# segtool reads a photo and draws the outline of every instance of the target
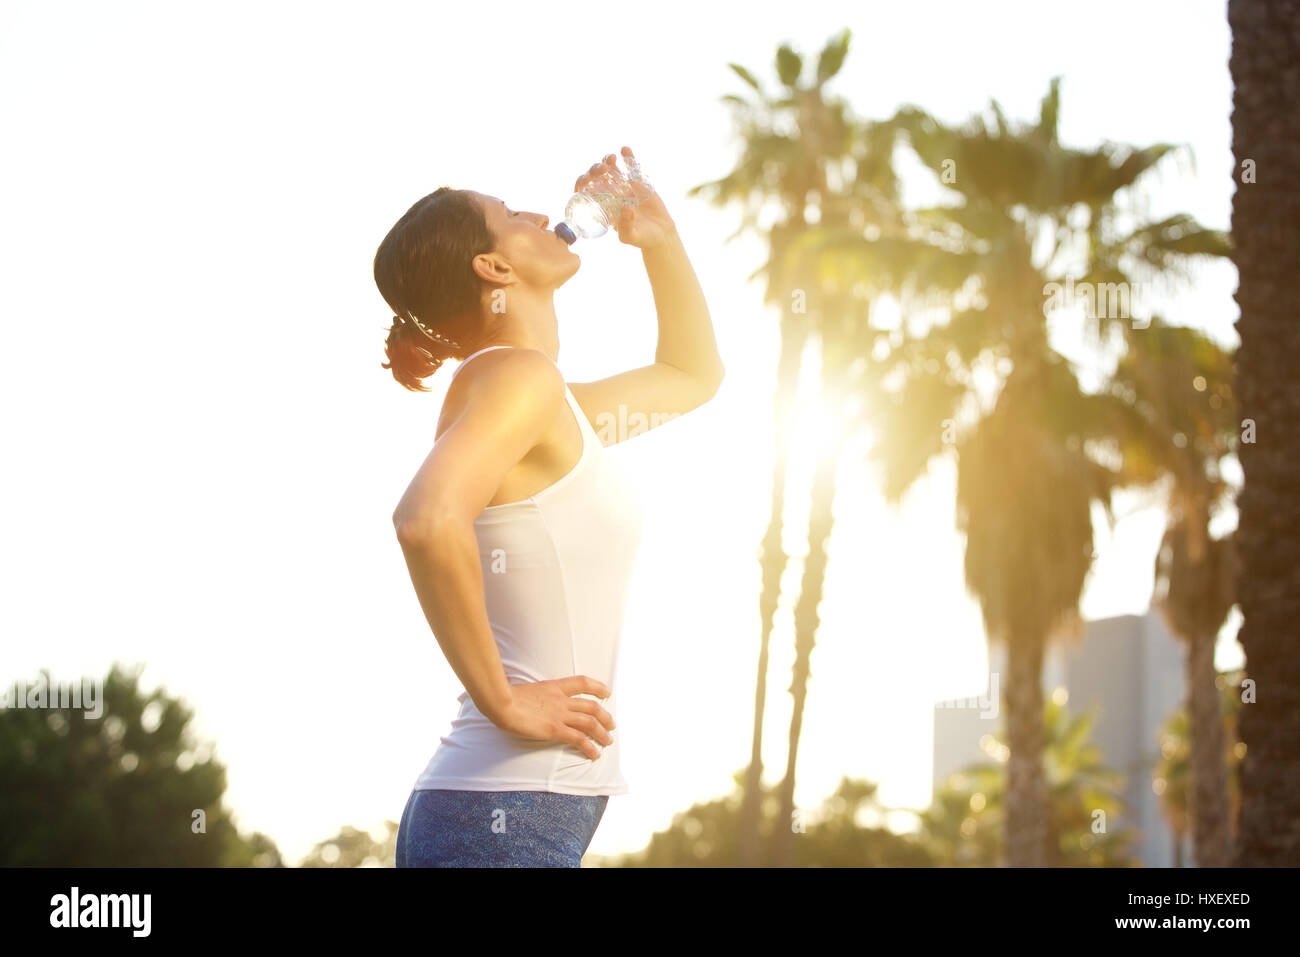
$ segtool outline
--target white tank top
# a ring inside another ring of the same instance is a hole
[[[642,532],[642,513],[632,489],[607,456],[605,449],[566,383],[564,396],[582,434],[582,452],[576,465],[554,484],[520,501],[485,507],[475,521],[487,613],[509,684],[515,684],[585,674],[606,683],[612,694],[602,705],[617,720],[616,668],[629,582]],[[538,790],[577,795],[615,795],[629,792],[619,762],[621,729],[613,730],[613,741],[595,761],[570,744],[530,740],[501,730],[481,713],[467,692],[460,693],[460,709],[413,788],[467,790]],[[506,346],[491,346],[474,353],[460,363],[452,377],[479,353]]]

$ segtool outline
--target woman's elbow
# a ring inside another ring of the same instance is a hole
[[[404,508],[400,505],[393,515],[393,524],[399,543],[404,547],[424,547],[442,538],[447,529],[461,524],[459,514],[448,508]]]

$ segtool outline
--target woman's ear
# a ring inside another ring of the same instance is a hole
[[[485,281],[496,284],[511,284],[514,280],[513,269],[497,252],[479,254],[474,257],[471,264],[476,274]]]

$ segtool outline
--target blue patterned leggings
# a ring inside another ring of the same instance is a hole
[[[411,791],[397,833],[396,862],[397,868],[424,867],[579,867],[607,805],[608,795],[573,795],[541,791],[493,791],[432,789]]]

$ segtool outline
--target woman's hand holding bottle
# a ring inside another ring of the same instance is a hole
[[[645,250],[660,245],[676,234],[676,227],[663,202],[643,173],[631,149],[625,145],[621,151],[628,170],[626,175],[618,168],[616,154],[608,154],[575,180],[575,192],[566,209],[565,222],[556,227],[557,234],[570,243],[580,236],[590,238],[601,236],[612,226],[616,231],[621,242]]]

